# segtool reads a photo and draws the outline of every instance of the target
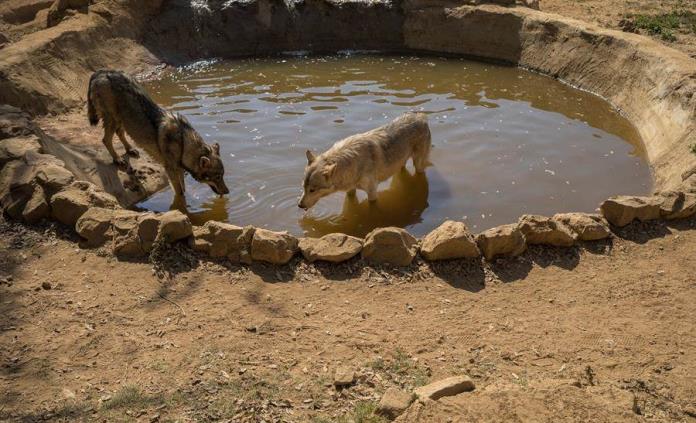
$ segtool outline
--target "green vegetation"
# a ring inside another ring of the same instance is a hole
[[[368,364],[373,370],[386,373],[387,376],[394,377],[398,379],[404,379],[414,387],[424,386],[428,381],[429,376],[426,370],[418,366],[417,363],[401,350],[396,350],[391,360],[385,361],[382,357]]]
[[[357,403],[353,408],[353,410],[349,413],[336,419],[331,419],[324,417],[315,417],[312,421],[312,423],[386,423],[389,421],[383,417],[376,414],[377,405],[375,402],[367,401],[363,401]]]
[[[696,33],[696,13],[683,9],[678,9],[669,13],[665,13],[656,15],[650,15],[640,14],[628,17],[635,28],[646,30],[649,34],[657,36],[666,41],[676,41],[675,31],[682,30],[686,32]]]
[[[123,408],[127,407],[132,408],[145,408],[154,405],[159,405],[164,403],[164,398],[160,395],[149,395],[142,392],[137,386],[131,385],[127,385],[122,388],[112,396],[112,398],[102,404],[102,408],[109,410],[110,409]]]

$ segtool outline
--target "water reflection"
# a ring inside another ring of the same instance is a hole
[[[407,227],[421,222],[423,213],[428,206],[428,200],[429,188],[426,174],[412,172],[405,169],[391,178],[388,188],[379,192],[377,202],[370,202],[365,198],[361,199],[354,195],[345,195],[341,212],[337,214],[319,217],[313,216],[311,210],[299,220],[300,225],[307,235],[311,237],[321,236],[327,233],[340,232],[362,237],[374,229],[380,227],[390,226]]]

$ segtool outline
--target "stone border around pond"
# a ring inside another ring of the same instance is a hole
[[[53,220],[73,228],[81,239],[81,246],[85,248],[109,247],[114,255],[120,258],[147,257],[157,242],[171,243],[185,241],[195,251],[213,258],[225,258],[234,263],[249,264],[258,261],[283,266],[299,253],[309,262],[321,261],[340,263],[360,255],[365,262],[378,265],[409,266],[419,253],[426,261],[434,261],[485,257],[489,262],[500,256],[516,256],[522,254],[530,244],[557,247],[571,247],[583,242],[596,241],[612,237],[612,227],[623,227],[634,221],[686,219],[696,214],[696,169],[682,174],[682,184],[675,190],[658,192],[651,196],[614,196],[601,203],[600,214],[563,213],[552,216],[524,215],[515,223],[491,228],[474,236],[463,222],[447,221],[419,240],[402,228],[390,227],[375,229],[363,239],[339,233],[328,234],[320,238],[297,238],[288,233],[212,221],[200,226],[193,226],[187,216],[179,211],[160,213],[132,211],[122,208],[116,198],[89,182],[77,181],[58,158],[43,153],[39,137],[22,124],[30,120],[18,109],[5,107],[0,110],[0,206],[8,217],[33,224],[43,219]]]
[[[461,55],[504,62],[546,74],[599,95],[620,109],[639,129],[659,190],[652,196],[616,196],[602,203],[599,214],[569,213],[549,217],[525,215],[518,222],[490,229],[473,236],[464,223],[448,221],[420,240],[400,228],[380,228],[361,239],[335,233],[318,239],[299,239],[287,233],[214,222],[195,228],[184,214],[139,212],[123,209],[114,197],[90,182],[78,181],[61,160],[47,153],[40,131],[34,131],[29,118],[20,109],[0,105],[0,208],[11,218],[32,223],[48,218],[75,228],[85,247],[109,246],[117,257],[143,257],[159,242],[187,241],[193,249],[208,256],[242,263],[263,262],[284,265],[299,253],[308,261],[343,262],[359,255],[368,263],[408,266],[418,254],[428,261],[481,257],[491,261],[499,256],[516,256],[532,244],[565,247],[612,237],[612,229],[637,221],[683,219],[696,214],[696,169],[679,175],[696,161],[686,150],[696,138],[696,61],[644,37],[603,29],[594,25],[540,12],[535,0],[406,0],[366,2],[337,0],[320,0],[318,9],[307,7],[290,10],[270,6],[270,0],[239,1],[210,15],[204,28],[195,27],[194,18],[182,26],[182,15],[193,11],[160,1],[149,2],[145,9],[137,2],[100,3],[90,7],[85,19],[73,19],[53,27],[45,40],[27,38],[3,48],[0,72],[7,77],[0,81],[0,100],[37,113],[58,112],[84,103],[85,85],[93,66],[107,66],[119,57],[133,69],[144,63],[155,64],[215,56],[234,57],[310,47],[319,51],[360,48]],[[53,56],[52,52],[79,49],[92,61]],[[52,72],[26,72],[44,69],[46,57],[74,65],[51,68]],[[250,25],[226,25],[232,20],[243,20]],[[365,25],[356,33],[355,19]],[[97,42],[112,38],[115,44]]]

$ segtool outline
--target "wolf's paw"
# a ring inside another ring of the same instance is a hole
[[[113,162],[119,169],[131,175],[134,171],[130,164],[128,163],[123,159],[114,159]]]

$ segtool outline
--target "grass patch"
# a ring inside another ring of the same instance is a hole
[[[690,145],[690,150],[692,154],[696,155],[696,143],[694,143]]]
[[[629,19],[633,27],[647,31],[650,35],[658,36],[665,41],[676,41],[675,31],[681,31],[696,33],[696,13],[688,10],[683,10],[679,9],[668,13],[653,15],[638,14],[630,16]]]
[[[144,393],[135,385],[127,385],[122,388],[112,396],[112,398],[102,404],[102,409],[110,410],[120,408],[144,408],[155,405],[160,405],[164,402],[164,398],[161,394],[151,395]]]
[[[332,419],[320,416],[315,417],[310,421],[313,423],[388,423],[387,419],[376,414],[377,404],[371,401],[363,401],[356,404],[351,412],[336,419]]]
[[[414,387],[424,386],[428,381],[429,375],[426,369],[419,367],[415,361],[410,358],[407,354],[400,350],[397,350],[392,356],[391,360],[387,361],[380,357],[368,365],[374,370],[385,373],[390,376],[393,376],[400,380],[405,381]]]

